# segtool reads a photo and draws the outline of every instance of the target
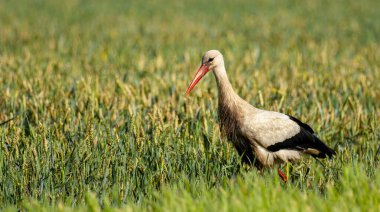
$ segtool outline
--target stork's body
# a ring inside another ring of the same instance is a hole
[[[325,159],[326,155],[330,157],[336,153],[320,140],[314,133],[311,127],[295,118],[281,113],[259,109],[251,105],[236,94],[233,89],[228,79],[224,64],[223,57],[219,51],[215,50],[210,50],[202,57],[202,64],[193,81],[186,92],[189,93],[199,80],[210,70],[212,70],[216,78],[218,89],[218,111],[220,127],[221,131],[234,145],[244,162],[252,164],[259,168],[269,166],[273,166],[275,162],[285,162],[298,160],[302,152],[317,157]]]

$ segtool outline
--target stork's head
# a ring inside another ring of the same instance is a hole
[[[223,60],[223,55],[217,50],[209,50],[203,55],[202,59],[202,63],[197,72],[193,80],[190,84],[186,92],[186,95],[190,93],[190,92],[205,74],[206,74],[210,71],[214,71],[218,66],[223,65],[224,61]]]
[[[217,50],[210,50],[206,52],[202,58],[202,65],[207,66],[209,70],[213,71],[216,67],[222,63],[223,63],[223,55]]]

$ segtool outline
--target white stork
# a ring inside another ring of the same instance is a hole
[[[266,167],[272,167],[276,163],[285,163],[299,159],[302,152],[318,158],[332,157],[336,152],[317,137],[312,128],[294,117],[277,112],[262,110],[251,105],[236,94],[233,89],[228,79],[224,64],[223,56],[218,50],[211,50],[206,52],[202,59],[202,63],[193,80],[186,91],[186,96],[207,72],[212,71],[216,79],[218,88],[218,110],[220,130],[235,147],[244,162],[255,165],[259,169]],[[286,182],[287,178],[285,174],[278,168],[279,176]]]

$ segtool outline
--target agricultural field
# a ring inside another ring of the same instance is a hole
[[[380,9],[380,0],[353,1],[246,0],[228,1],[217,0],[149,1],[95,1],[0,0],[0,210],[61,211],[98,211],[102,210],[155,211],[380,211]],[[202,54],[210,49],[218,49],[223,53],[228,74],[236,92],[256,107],[290,114],[310,124],[324,141],[338,152],[332,160],[318,160],[305,156],[301,161],[290,166],[288,183],[284,184],[279,177],[276,169],[267,169],[262,172],[241,163],[236,150],[219,132],[217,113],[217,91],[214,77],[210,74],[204,78],[187,98],[184,94],[200,63]]]

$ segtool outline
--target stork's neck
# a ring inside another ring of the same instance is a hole
[[[222,63],[214,69],[213,73],[214,73],[217,83],[218,89],[219,105],[220,107],[222,103],[226,106],[229,106],[237,103],[237,102],[242,99],[237,95],[233,89],[231,84],[227,76],[227,75],[224,64]]]

